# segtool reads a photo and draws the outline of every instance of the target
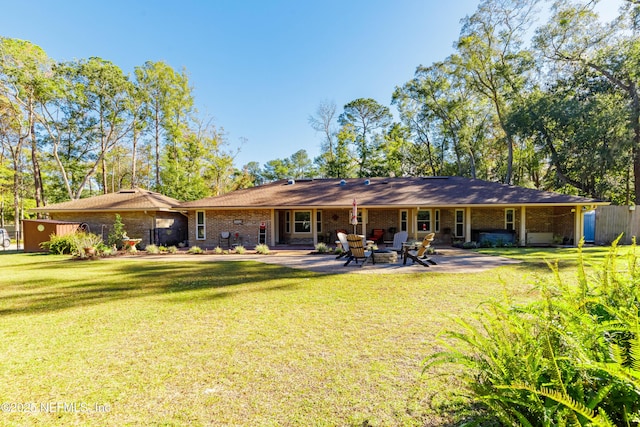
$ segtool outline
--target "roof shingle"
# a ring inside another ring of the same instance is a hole
[[[320,179],[291,181],[283,180],[261,186],[239,190],[219,196],[183,203],[177,206],[183,209],[225,208],[328,207],[350,207],[355,197],[359,206],[376,207],[455,206],[508,205],[583,205],[608,203],[594,199],[542,191],[463,177],[407,177],[403,178]]]
[[[162,194],[138,188],[128,190],[123,190],[113,193],[48,205],[48,206],[32,209],[32,211],[39,212],[102,211],[165,211],[169,210],[174,206],[179,205],[180,201]]]

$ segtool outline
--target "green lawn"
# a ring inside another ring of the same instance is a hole
[[[156,261],[122,258],[94,261],[74,261],[64,255],[0,254],[0,382],[3,386],[1,425],[214,425],[289,426],[378,425],[383,426],[440,425],[449,423],[462,413],[465,401],[452,397],[457,385],[446,375],[421,375],[421,361],[438,349],[434,339],[439,332],[453,325],[450,316],[464,315],[476,310],[481,302],[502,294],[504,283],[515,298],[528,298],[536,279],[551,275],[535,256],[525,263],[476,274],[436,274],[428,271],[412,274],[364,275],[355,274],[325,275],[252,262],[203,262],[199,256],[192,261]]]

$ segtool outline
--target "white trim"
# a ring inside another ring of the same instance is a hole
[[[520,231],[519,245],[522,246],[526,246],[526,207],[522,206],[520,210]]]
[[[414,224],[415,222],[415,229],[419,232],[427,232],[425,233],[433,232],[433,224],[434,218],[432,209],[418,209],[416,213],[415,219]],[[419,217],[421,212],[428,213],[428,220],[420,220]],[[427,228],[421,228],[418,222],[424,222],[428,224]]]
[[[200,241],[202,240],[206,240],[206,211],[204,210],[198,210],[196,211],[195,220],[196,227],[195,232],[195,236],[196,240]],[[199,223],[199,214],[202,213],[202,223]],[[202,237],[199,237],[199,231],[202,227]]]
[[[504,228],[507,230],[511,230],[515,231],[515,226],[516,222],[515,215],[515,208],[505,208],[504,211]],[[511,211],[511,222],[508,221],[508,212]],[[511,229],[507,228],[510,223],[512,225]]]
[[[312,209],[308,210],[293,210],[293,219],[292,223],[293,225],[292,230],[292,234],[297,235],[311,235],[313,232],[314,224],[315,220],[313,216],[313,210]],[[309,226],[308,231],[296,231],[296,224],[304,224],[305,221],[296,221],[296,213],[309,213]]]
[[[454,237],[459,238],[464,237],[465,225],[465,210],[463,209],[455,209],[454,214],[454,231],[453,233]],[[462,221],[458,221],[458,212],[462,212]],[[458,225],[461,225],[462,230],[462,234],[458,234]]]

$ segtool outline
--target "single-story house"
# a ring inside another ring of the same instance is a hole
[[[445,244],[486,240],[523,245],[559,243],[575,245],[583,235],[583,213],[609,203],[589,198],[548,192],[474,179],[446,177],[404,177],[384,178],[283,180],[218,196],[178,204],[173,207],[188,213],[188,244],[209,247],[239,244],[248,247],[263,243],[273,246],[280,244],[314,245],[320,241],[333,245],[338,229],[369,236],[374,229],[384,230],[384,241],[390,241],[396,231],[406,230],[411,238],[418,239],[431,232],[436,232],[436,243]],[[353,202],[357,205],[357,225],[352,225]]]
[[[158,193],[138,188],[134,188],[92,197],[53,204],[42,207],[31,209],[32,212],[44,213],[52,220],[81,223],[83,229],[95,234],[101,235],[105,241],[112,230],[116,217],[118,213],[129,238],[140,238],[142,247],[152,243],[162,245],[176,245],[187,240],[187,216],[172,206],[180,205],[180,201]]]

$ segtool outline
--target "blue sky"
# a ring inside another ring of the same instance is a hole
[[[231,149],[241,148],[234,164],[239,167],[250,161],[257,161],[262,165],[272,159],[288,157],[299,149],[306,149],[311,158],[319,154],[321,136],[309,126],[308,119],[324,99],[335,102],[339,114],[347,102],[359,98],[372,98],[389,107],[393,89],[411,79],[417,66],[444,59],[453,52],[452,45],[459,35],[461,18],[476,11],[479,0],[323,0],[253,0],[111,1],[32,0],[4,2],[0,16],[0,36],[27,40],[42,47],[49,56],[60,61],[96,56],[111,61],[128,73],[146,61],[165,61],[177,70],[185,68],[189,76],[198,109],[203,117],[213,117],[215,125],[224,129]]]

